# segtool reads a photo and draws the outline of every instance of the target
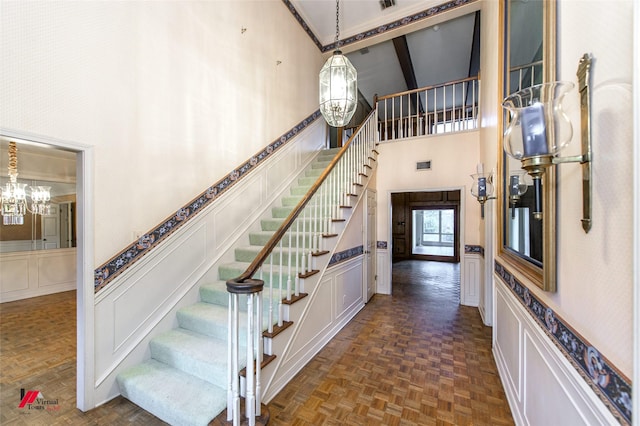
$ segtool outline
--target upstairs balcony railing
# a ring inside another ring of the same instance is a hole
[[[509,94],[517,92],[525,88],[530,87],[543,82],[543,63],[541,60],[513,67],[509,69]]]
[[[324,171],[290,213],[243,274],[226,282],[229,295],[229,331],[227,420],[235,425],[245,421],[252,426],[261,415],[261,400],[262,396],[261,369],[263,358],[263,317],[267,318],[267,334],[274,335],[284,328],[287,320],[282,306],[304,296],[304,280],[319,272],[315,258],[330,253],[326,249],[327,239],[337,237],[336,227],[343,221],[343,210],[352,208],[358,188],[362,186],[375,160],[375,147],[377,143],[377,112],[375,108],[339,151]],[[242,359],[247,359],[245,381],[241,387],[239,367]],[[245,413],[240,412],[241,389],[244,389]],[[246,303],[246,309],[240,307],[241,303]]]
[[[374,104],[378,111],[380,142],[386,141],[435,134],[454,132],[476,129],[478,124],[479,78],[475,76],[439,85],[425,87],[394,94],[376,97]]]

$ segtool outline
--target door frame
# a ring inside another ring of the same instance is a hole
[[[466,196],[464,196],[466,190],[464,186],[456,186],[452,187],[441,187],[413,189],[398,189],[388,190],[386,196],[387,218],[387,235],[392,236],[393,225],[392,220],[392,208],[391,195],[395,193],[424,192],[453,191],[460,190],[459,219],[459,252],[461,257],[460,262],[462,262],[462,255],[464,254],[465,228]],[[387,277],[389,284],[389,294],[392,294],[393,288],[392,276],[393,266],[393,242],[391,236],[388,242],[387,261],[390,266],[387,272]],[[460,291],[462,291],[462,283],[465,282],[465,269],[461,265],[460,270]]]
[[[365,191],[364,201],[365,201],[363,212],[363,252],[363,297],[364,303],[367,303],[373,295],[377,293],[377,263],[376,265],[377,249],[376,233],[377,215],[374,210],[374,216],[371,222],[369,220],[369,193],[373,194],[374,198],[373,204],[373,208],[377,209],[377,191],[368,187]],[[370,298],[368,290],[370,278],[369,273],[372,269],[374,277],[372,285],[373,289]],[[367,243],[369,236],[369,230],[371,225],[373,226],[372,247],[367,247]]]
[[[70,141],[0,127],[0,136],[38,145],[43,145],[76,153],[76,215],[77,237],[76,280],[77,284],[76,301],[76,328],[77,332],[76,375],[76,407],[84,412],[95,407],[94,394],[95,383],[94,376],[95,372],[94,357],[95,346],[94,341],[94,242],[93,199],[94,177],[94,151],[92,146]]]

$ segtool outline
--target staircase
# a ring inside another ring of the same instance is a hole
[[[242,274],[292,210],[307,192],[336,154],[337,150],[325,150],[320,153],[316,159],[297,180],[297,184],[290,188],[290,194],[281,199],[281,205],[272,209],[271,217],[260,220],[261,230],[247,235],[247,246],[235,249],[235,261],[218,267],[218,281],[203,285],[199,288],[200,302],[180,309],[177,313],[177,322],[179,327],[153,338],[150,344],[151,359],[118,374],[117,381],[122,395],[164,421],[173,425],[206,425],[226,408],[228,375],[227,357],[228,337],[228,308],[229,298],[225,281]],[[268,328],[269,311],[265,308],[262,321],[264,331]],[[247,361],[242,357],[239,361],[242,369]],[[282,255],[284,266],[290,257]],[[244,342],[247,338],[241,335],[239,341]],[[241,307],[246,308],[246,303],[240,303]],[[265,291],[264,298],[270,294]],[[274,298],[279,298],[276,291]]]

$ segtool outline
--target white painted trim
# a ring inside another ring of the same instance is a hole
[[[634,359],[632,383],[637,384],[633,388],[633,425],[640,425],[640,395],[636,386],[640,381],[640,41],[640,3],[633,1],[633,31],[634,35],[633,68],[633,92],[634,128],[634,166],[633,170],[634,176],[634,197],[633,201],[634,235],[633,248],[634,252],[633,261],[634,272],[633,276],[634,288],[633,316],[634,320],[633,334],[634,338]]]
[[[462,267],[465,251],[465,214],[466,208],[465,203],[466,186],[442,187],[395,190],[387,190],[388,230],[388,239],[387,243],[388,251],[388,265],[392,265],[393,250],[392,249],[392,212],[391,193],[426,192],[453,191],[457,190],[460,191],[459,218],[459,247],[460,275],[460,289],[462,292],[462,284],[465,278],[464,273],[464,268]],[[392,294],[392,267],[388,267],[389,294]]]
[[[0,128],[1,136],[34,142],[76,152],[77,239],[77,366],[76,370],[77,390],[77,407],[84,412],[94,407],[94,388],[93,383],[94,371],[94,341],[93,337],[94,323],[94,297],[93,287],[94,253],[93,195],[94,179],[94,160],[93,147],[78,143],[4,128]]]
[[[542,329],[508,288],[497,280],[495,295],[500,296],[504,303],[495,305],[496,313],[502,305],[520,324],[517,335],[513,341],[500,341],[496,331],[503,324],[495,321],[493,351],[499,373],[516,425],[524,425],[537,424],[532,416],[545,417],[548,424],[569,424],[563,421],[568,416],[585,420],[579,424],[610,425],[618,423],[611,412]],[[539,409],[527,412],[540,404],[540,394],[552,405],[554,401],[566,400],[570,403],[554,410],[551,408],[543,413]],[[544,364],[544,369],[537,368],[535,375],[527,372],[528,358],[537,354]],[[516,349],[518,360],[517,371],[509,371],[508,364],[504,358],[504,353],[514,352],[513,345],[517,345]]]

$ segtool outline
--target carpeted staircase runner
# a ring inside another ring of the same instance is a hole
[[[235,250],[235,262],[222,265],[218,268],[219,281],[203,285],[199,289],[201,302],[182,308],[177,312],[178,328],[159,335],[150,342],[151,359],[118,374],[117,381],[122,395],[169,424],[176,425],[206,425],[226,408],[227,390],[227,341],[228,295],[226,289],[226,280],[240,275],[254,258],[326,167],[338,151],[334,149],[322,151],[290,190],[290,194],[282,198],[280,207],[273,207],[271,218],[261,220],[261,231],[248,234],[248,245]],[[245,341],[245,329],[241,327],[240,343]],[[262,323],[267,324],[267,308]],[[286,265],[288,258],[285,254],[282,263]],[[277,269],[274,273],[276,279],[280,275]],[[247,361],[240,360],[242,369]],[[239,305],[246,310],[246,304]]]

